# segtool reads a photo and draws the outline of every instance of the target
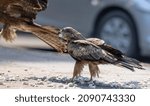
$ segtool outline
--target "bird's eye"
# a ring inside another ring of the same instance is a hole
[[[67,29],[63,31],[67,32],[65,33],[71,33],[70,29]]]

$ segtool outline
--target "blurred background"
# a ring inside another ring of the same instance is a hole
[[[64,27],[69,26],[75,28],[85,36],[88,37],[95,37],[103,39],[109,44],[118,49],[129,56],[135,57],[144,56],[150,56],[150,4],[150,0],[49,0],[49,5],[46,11],[41,12],[38,16],[36,20],[37,23],[44,25],[48,25],[57,26],[61,28]],[[18,35],[23,35],[25,36],[20,36],[16,41],[11,44],[4,42],[6,41],[1,41],[0,43],[1,45],[5,45],[23,47],[28,47],[32,49],[39,49],[48,50],[49,48],[48,46],[36,38],[35,38],[28,34],[20,34]]]

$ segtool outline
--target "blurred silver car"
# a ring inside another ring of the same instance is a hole
[[[97,37],[103,39],[114,47],[120,49],[120,50],[128,55],[133,56],[141,55],[146,56],[150,56],[150,0],[49,0],[49,5],[47,10],[39,15],[38,20],[37,18],[38,23],[40,23],[46,25],[53,25],[61,27],[69,26],[73,27],[78,30],[86,36],[89,37]]]

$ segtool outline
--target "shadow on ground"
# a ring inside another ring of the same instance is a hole
[[[102,82],[97,80],[93,81],[90,81],[90,82],[86,80],[90,80],[88,78],[84,77],[80,77],[76,79],[72,82],[70,82],[70,78],[64,77],[63,78],[57,77],[52,77],[48,78],[44,77],[39,78],[37,77],[31,77],[27,79],[34,80],[39,80],[39,79],[43,81],[46,80],[48,81],[46,82],[57,84],[62,84],[66,86],[68,86],[68,87],[73,89],[74,88],[89,89],[141,89],[140,84],[140,83],[136,81],[124,82],[120,84],[121,83],[115,82]]]

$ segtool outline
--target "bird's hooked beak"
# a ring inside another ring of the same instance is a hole
[[[66,45],[68,41],[66,37],[63,35],[62,31],[61,29],[58,33],[59,39],[63,41],[63,43],[64,41]]]

